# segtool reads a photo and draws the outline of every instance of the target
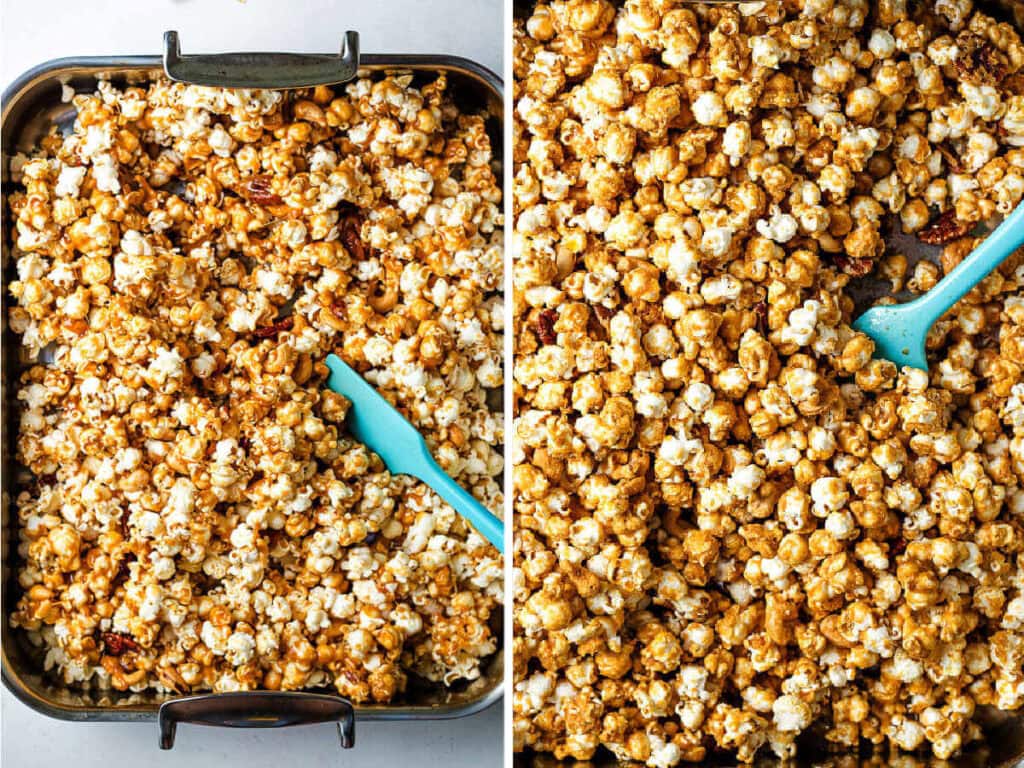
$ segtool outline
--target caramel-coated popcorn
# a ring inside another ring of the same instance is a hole
[[[406,476],[394,476],[342,427],[349,402],[325,389],[325,355],[333,350],[357,369],[422,431],[441,465],[494,511],[501,508],[502,418],[487,402],[502,380],[502,197],[482,116],[461,114],[446,91],[445,76],[416,87],[410,75],[395,74],[302,91],[231,91],[159,82],[122,89],[101,81],[95,93],[74,96],[77,116],[69,135],[50,134],[21,170],[22,190],[11,193],[17,271],[9,322],[22,343],[18,460],[30,471],[16,499],[22,596],[11,619],[45,655],[45,668],[64,683],[99,689],[172,691],[331,688],[357,702],[388,702],[403,692],[409,673],[446,684],[476,677],[498,643],[489,620],[502,604],[501,556],[428,488]]]
[[[949,757],[980,737],[975,708],[1019,709],[1024,703],[1024,308],[1022,258],[1012,257],[936,324],[929,337],[930,373],[874,359],[871,339],[851,329],[850,279],[875,272],[895,290],[926,291],[974,247],[973,226],[1014,209],[1024,194],[1023,43],[1015,30],[960,1],[824,0],[683,6],[666,0],[559,0],[540,4],[515,29],[514,431],[514,746],[586,761],[603,746],[618,758],[664,768],[726,749],[745,763],[760,755],[791,757],[800,734],[815,728],[837,752],[856,752],[862,742]],[[909,262],[885,243],[890,229],[944,248],[937,264]]]

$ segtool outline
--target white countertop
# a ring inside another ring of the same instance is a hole
[[[55,57],[78,55],[158,54],[164,30],[178,29],[183,53],[251,50],[338,51],[343,30],[358,30],[363,52],[446,53],[468,57],[500,73],[502,66],[502,0],[364,0],[360,2],[332,2],[328,0],[53,0],[0,0],[0,82],[5,86],[27,68]],[[133,768],[143,765],[198,768],[279,768],[290,765],[388,768],[406,763],[460,768],[501,766],[502,711],[500,705],[466,719],[428,723],[356,723],[356,749],[342,752],[333,726],[250,731],[180,726],[173,751],[159,752],[157,725],[81,724],[54,721],[32,711],[4,690],[0,697],[0,759],[6,768]]]

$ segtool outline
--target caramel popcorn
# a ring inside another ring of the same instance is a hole
[[[1021,39],[1015,30],[964,3],[836,0],[680,6],[666,0],[549,0],[516,24],[514,46],[514,471],[514,747],[585,762],[603,748],[619,759],[664,768],[727,750],[744,763],[769,754],[790,760],[800,734],[813,729],[838,753],[855,753],[863,743],[949,758],[981,737],[977,708],[1019,709],[1024,703],[1024,504],[1023,261],[1013,256],[935,325],[929,337],[930,373],[872,359],[873,342],[852,329],[851,278],[876,273],[896,290],[927,291],[975,246],[974,226],[1013,209],[1022,199]],[[943,248],[940,259],[913,264],[885,243],[891,229]]]
[[[22,595],[11,618],[43,656],[45,669],[64,683],[100,689],[173,691],[332,688],[356,702],[387,702],[403,693],[409,674],[445,684],[476,678],[498,642],[489,621],[502,602],[502,563],[499,554],[429,489],[409,477],[393,475],[342,427],[349,402],[326,389],[324,356],[333,350],[357,369],[420,429],[441,465],[493,511],[501,509],[503,419],[488,403],[502,381],[502,197],[482,116],[459,113],[441,76],[420,86],[403,73],[292,92],[219,90],[157,81],[144,88],[99,83],[96,93],[75,95],[76,119],[69,135],[50,134],[21,170],[22,189],[10,193],[18,277],[9,322],[23,345],[17,457],[28,473],[16,498]]]

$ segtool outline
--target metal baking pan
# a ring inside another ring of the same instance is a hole
[[[965,745],[960,756],[945,761],[926,754],[910,753],[830,752],[823,739],[812,731],[801,738],[796,759],[782,761],[770,755],[758,755],[753,765],[757,768],[879,768],[890,765],[902,768],[1024,768],[1024,711],[1002,711],[989,707],[980,707],[975,717],[984,732],[984,740]],[[882,297],[892,295],[901,302],[913,297],[908,291],[893,295],[888,282],[876,277],[865,277],[851,283],[847,291],[855,303],[854,315],[859,314]],[[905,254],[909,263],[908,276],[919,259],[938,263],[941,247],[926,245],[912,235],[903,235],[898,226],[885,236],[890,251]],[[1024,0],[975,0],[974,8],[1012,25],[1024,36]],[[579,764],[570,759],[558,760],[549,754],[526,750],[513,756],[514,768],[566,768]],[[711,753],[700,765],[709,768],[736,768],[743,767],[726,753]],[[619,763],[611,752],[602,748],[586,765],[596,768],[608,768]],[[513,13],[516,20],[526,20],[539,0],[513,0]],[[710,0],[711,2],[735,4],[736,0]],[[912,8],[924,0],[909,0]],[[689,0],[691,6],[707,0]],[[681,763],[680,768],[691,764]]]
[[[480,679],[449,688],[410,677],[408,690],[391,705],[356,706],[329,692],[281,692],[207,693],[185,697],[113,691],[77,691],[54,683],[43,674],[41,658],[20,632],[8,627],[7,615],[18,599],[16,515],[10,509],[26,471],[15,463],[18,405],[15,398],[20,368],[17,339],[8,328],[8,283],[16,277],[10,242],[11,221],[5,198],[11,184],[17,181],[10,165],[17,153],[29,153],[54,125],[68,125],[74,116],[74,106],[61,100],[64,84],[81,91],[94,90],[98,76],[120,84],[145,81],[158,76],[206,85],[281,89],[345,82],[363,73],[406,72],[425,80],[443,72],[447,75],[449,92],[463,111],[485,115],[499,179],[503,160],[503,88],[501,79],[487,68],[466,59],[441,55],[359,55],[357,33],[346,32],[340,54],[238,53],[182,56],[176,33],[165,34],[163,56],[79,57],[56,59],[33,68],[15,80],[4,93],[0,123],[2,138],[3,224],[0,297],[2,335],[2,375],[0,379],[0,460],[0,537],[4,604],[0,632],[3,683],[18,699],[42,714],[70,721],[160,721],[160,748],[171,748],[177,721],[237,727],[272,727],[320,722],[337,722],[343,748],[354,744],[354,721],[452,719],[482,711],[503,697],[504,652],[500,648],[486,663]],[[503,637],[500,613],[493,627],[497,637]]]

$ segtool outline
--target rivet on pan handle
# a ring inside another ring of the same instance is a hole
[[[264,691],[201,694],[170,700],[162,704],[159,710],[160,748],[168,751],[174,744],[177,724],[181,722],[204,725],[239,728],[272,728],[321,723],[337,722],[342,748],[352,748],[355,741],[355,723],[353,707],[350,702],[337,696],[296,692]]]
[[[260,53],[256,52],[186,55],[181,55],[179,38],[177,31],[167,31],[164,35],[163,63],[165,72],[171,80],[198,85],[231,88],[278,89],[298,88],[347,82],[356,76],[359,64],[359,34],[351,30],[344,33],[340,54]]]

